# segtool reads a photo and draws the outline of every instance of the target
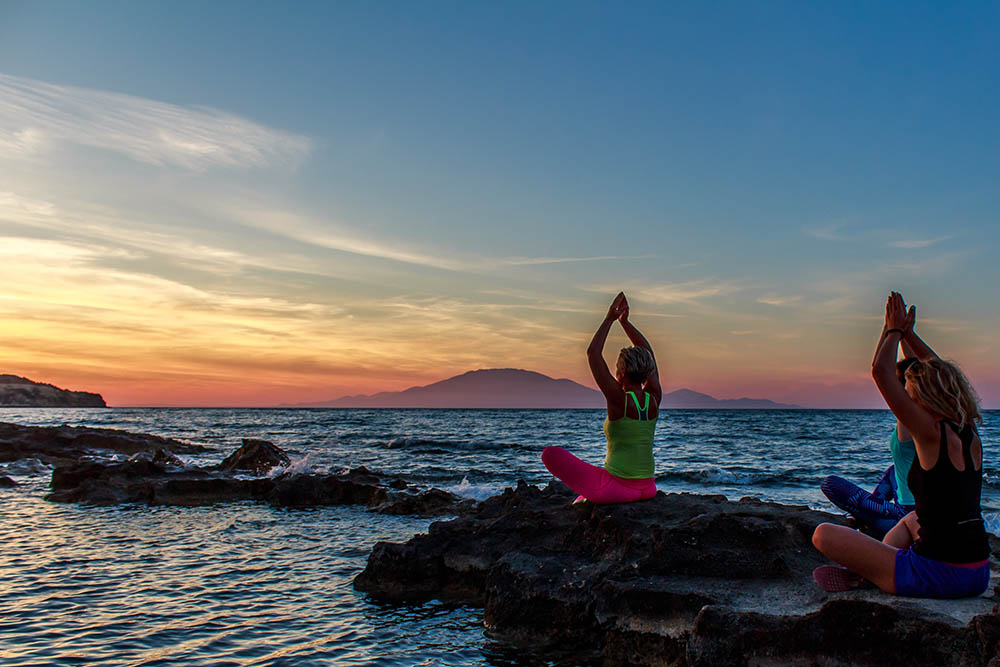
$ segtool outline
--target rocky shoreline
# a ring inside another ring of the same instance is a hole
[[[427,534],[416,536],[404,544],[380,543],[375,546],[364,571],[355,579],[355,587],[378,600],[396,603],[441,599],[482,607],[488,634],[516,646],[562,653],[571,646],[576,660],[605,665],[957,665],[1000,665],[1000,619],[996,604],[1000,592],[992,588],[982,597],[963,600],[930,600],[893,597],[874,589],[829,595],[812,582],[811,570],[828,561],[811,546],[811,532],[818,523],[844,519],[810,509],[745,499],[734,503],[721,496],[661,493],[649,501],[624,505],[570,505],[573,494],[556,482],[543,490],[522,483],[448,521],[432,523]],[[1000,554],[1000,539],[990,542],[995,556]]]
[[[12,407],[107,408],[106,402],[100,394],[90,392],[66,390],[47,383],[36,382],[24,377],[8,374],[0,374],[0,407]]]
[[[248,500],[287,508],[351,504],[379,513],[453,517],[402,543],[377,543],[353,585],[373,599],[395,604],[436,599],[483,608],[486,633],[513,646],[547,654],[566,664],[715,666],[720,665],[950,665],[1000,667],[1000,567],[1000,539],[991,536],[995,577],[987,594],[967,600],[930,600],[893,597],[871,589],[829,595],[812,583],[811,570],[828,561],[811,546],[811,532],[820,521],[844,522],[843,518],[803,507],[702,495],[660,493],[652,500],[622,505],[571,504],[573,494],[558,481],[543,489],[522,483],[480,503],[359,468],[340,474],[297,473],[287,453],[268,441],[251,439],[215,465],[189,465],[179,457],[211,451],[200,445],[116,430],[69,427],[40,428],[0,423],[0,463],[34,458],[54,467],[47,499],[56,502],[195,506]],[[0,476],[3,495],[22,493],[14,480]]]
[[[163,437],[102,428],[64,426],[54,427],[39,427],[0,422],[0,464],[32,458],[54,466],[70,465],[93,458],[107,458],[117,454],[129,456],[146,453],[151,454],[161,450],[175,455],[200,454],[208,451],[205,447]]]
[[[32,458],[54,466],[47,501],[105,505],[128,504],[199,506],[228,502],[257,501],[280,507],[309,507],[329,505],[363,505],[378,513],[432,516],[455,513],[475,503],[440,489],[424,489],[397,478],[385,478],[362,467],[338,475],[290,472],[291,457],[277,446],[265,440],[244,439],[242,446],[214,466],[187,465],[177,455],[207,453],[206,447],[165,438],[116,430],[81,427],[34,427],[0,423],[0,463]],[[17,482],[2,476],[0,488],[15,488]]]

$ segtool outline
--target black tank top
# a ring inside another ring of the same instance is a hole
[[[982,466],[977,470],[971,455],[971,446],[975,433],[971,424],[960,431],[950,422],[940,421],[941,439],[938,460],[932,469],[924,470],[917,459],[910,468],[907,478],[908,485],[914,497],[917,516],[920,526],[913,550],[919,555],[936,560],[954,563],[970,563],[989,559],[990,552],[981,511]],[[961,439],[964,470],[960,471],[954,467],[948,453],[947,427],[953,429]]]

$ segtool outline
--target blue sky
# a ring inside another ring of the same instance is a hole
[[[586,3],[0,3],[0,192],[0,233],[8,239],[8,275],[38,274],[37,284],[14,285],[0,302],[0,324],[25,340],[0,359],[9,369],[98,385],[120,402],[170,402],[194,385],[197,402],[254,404],[401,388],[477,367],[517,366],[588,381],[582,350],[609,297],[624,288],[670,371],[668,383],[726,396],[753,394],[814,405],[877,405],[867,370],[885,292],[896,288],[919,307],[921,332],[964,365],[987,400],[1000,406],[1000,365],[991,358],[998,286],[995,190],[1000,173],[996,4],[700,3],[690,5]],[[133,364],[109,363],[127,328]],[[150,373],[159,393],[129,380]],[[251,391],[243,380],[250,367],[261,384]],[[68,356],[60,340],[88,349]]]

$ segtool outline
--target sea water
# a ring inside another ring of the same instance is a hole
[[[374,514],[359,507],[280,509],[257,503],[233,503],[207,507],[94,507],[44,502],[51,469],[32,460],[0,466],[0,471],[22,484],[0,492],[0,665],[489,665],[550,664],[544,656],[529,656],[486,638],[480,610],[432,602],[416,605],[380,605],[353,590],[351,583],[377,540],[401,541],[426,530],[432,519]],[[118,428],[205,444],[211,451],[186,458],[192,463],[216,463],[248,437],[271,440],[290,453],[298,471],[340,472],[356,466],[481,500],[523,480],[540,485],[551,480],[538,458],[545,445],[560,445],[599,465],[604,453],[601,410],[305,410],[221,409],[0,409],[0,421],[32,425],[79,425]],[[723,494],[732,499],[747,496],[835,511],[818,490],[822,477],[833,473],[872,489],[890,462],[887,441],[895,421],[887,411],[739,411],[663,410],[656,434],[656,481],[660,490]],[[1000,413],[988,412],[981,432],[984,444],[983,506],[989,530],[1000,533],[1000,463],[996,459]]]

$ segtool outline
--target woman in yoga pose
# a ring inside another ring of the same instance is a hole
[[[932,355],[912,363],[905,371],[905,388],[895,377],[895,358],[898,344],[912,328],[916,312],[912,306],[908,313],[900,294],[893,292],[886,302],[885,333],[876,354],[872,372],[877,386],[897,419],[913,436],[917,456],[908,473],[908,483],[917,507],[894,526],[881,542],[849,528],[825,523],[816,527],[812,542],[820,552],[846,567],[822,566],[814,571],[814,578],[825,590],[836,591],[859,587],[866,579],[888,593],[925,597],[964,597],[982,594],[989,582],[989,550],[980,505],[983,448],[975,424],[981,422],[976,394],[959,368]]]
[[[879,483],[871,493],[841,477],[827,476],[821,484],[821,490],[832,503],[849,514],[881,538],[899,522],[903,517],[914,509],[914,499],[907,482],[908,473],[916,457],[916,451],[913,439],[906,427],[897,418],[895,428],[889,438],[889,446],[893,464],[885,472]],[[905,386],[905,371],[919,359],[938,358],[937,354],[919,337],[911,325],[899,342],[904,358],[896,363],[896,376],[900,383]],[[888,330],[884,325],[879,342],[876,347],[876,355],[881,348]]]
[[[623,292],[615,297],[603,322],[595,333],[587,351],[590,369],[597,384],[607,401],[607,417],[603,424],[608,446],[604,467],[599,467],[586,463],[561,447],[547,447],[542,454],[542,460],[547,469],[581,496],[576,501],[587,500],[600,504],[629,502],[651,498],[657,494],[654,479],[653,438],[662,392],[651,345],[629,320],[629,307]],[[633,346],[621,349],[613,376],[603,358],[603,350],[610,328],[617,319]]]

